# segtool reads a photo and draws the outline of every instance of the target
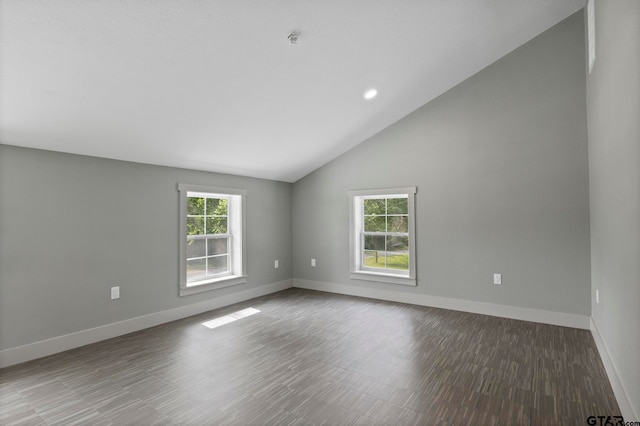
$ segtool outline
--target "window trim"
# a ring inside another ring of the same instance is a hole
[[[179,194],[179,295],[184,296],[245,283],[247,278],[246,269],[246,199],[247,191],[243,189],[218,187],[178,183],[177,187]],[[186,270],[187,231],[186,226],[187,220],[187,194],[190,192],[222,196],[229,199],[228,222],[230,227],[231,241],[231,271],[222,275],[202,280],[195,284],[187,285]]]
[[[415,201],[416,187],[400,187],[396,188],[361,190],[348,191],[349,201],[349,226],[350,278],[360,280],[415,286],[417,285],[416,274],[415,214]],[[362,232],[360,219],[363,215],[361,200],[366,198],[381,197],[395,195],[406,195],[408,199],[408,225],[409,257],[409,269],[408,273],[403,272],[399,273],[381,272],[362,267],[361,252],[362,243],[360,237]]]

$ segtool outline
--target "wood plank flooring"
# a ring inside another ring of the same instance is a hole
[[[0,370],[0,425],[218,425],[245,424],[268,425],[511,425],[584,425],[589,415],[619,415],[619,410],[594,343],[588,331],[417,306],[371,300],[298,289],[291,289],[239,304]],[[211,330],[200,323],[249,307],[261,312]]]

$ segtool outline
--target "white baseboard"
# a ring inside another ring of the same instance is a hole
[[[591,328],[591,332],[602,360],[622,415],[626,421],[636,421],[640,420],[640,415],[634,408],[629,400],[628,395],[612,360],[609,354],[609,352],[595,322],[592,317],[590,322]]]
[[[582,315],[548,311],[519,307],[471,301],[387,290],[383,290],[359,287],[342,284],[331,283],[307,280],[294,279],[293,287],[315,290],[403,303],[447,309],[507,318],[569,327],[590,330],[590,317]]]
[[[16,347],[0,351],[0,368],[6,367],[50,355],[93,343],[155,326],[240,302],[272,293],[287,289],[292,287],[292,279],[264,285],[189,305],[178,307],[109,324]]]

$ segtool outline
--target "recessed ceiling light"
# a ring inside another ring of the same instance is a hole
[[[378,92],[377,93],[377,89],[373,88],[366,90],[363,97],[367,100],[370,100],[376,97]]]

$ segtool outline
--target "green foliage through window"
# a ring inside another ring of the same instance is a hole
[[[365,267],[386,269],[409,270],[408,207],[408,197],[394,197],[390,196],[381,198],[363,198],[363,263]]]
[[[227,272],[229,268],[229,217],[228,213],[229,203],[227,198],[196,196],[187,196],[187,260],[186,264],[187,274],[187,282],[192,282],[209,276]]]
[[[224,198],[194,197],[187,197],[187,235],[196,235],[225,234],[228,230],[228,200]]]

